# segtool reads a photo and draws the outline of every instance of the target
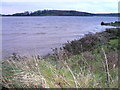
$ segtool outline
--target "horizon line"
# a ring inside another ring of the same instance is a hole
[[[41,11],[48,10],[48,11],[52,10],[65,11],[71,11],[84,12],[94,14],[109,14],[116,13],[120,13],[120,12],[97,12],[99,13],[95,12],[83,11],[70,9],[69,10],[65,9],[40,9],[32,11],[27,10],[19,12],[12,13],[10,14],[11,13],[8,14],[0,13],[2,15],[10,15],[18,13],[31,12]]]

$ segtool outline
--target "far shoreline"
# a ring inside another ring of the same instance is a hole
[[[46,16],[0,16],[1,17],[48,17]],[[118,17],[119,19],[119,16],[73,16],[76,17]],[[74,17],[72,16],[58,16],[61,17]],[[48,16],[51,17],[55,17],[53,16]]]

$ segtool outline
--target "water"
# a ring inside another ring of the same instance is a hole
[[[72,16],[43,16],[39,17],[3,17],[2,20],[2,36],[3,40],[2,45],[3,45],[2,49],[3,57],[6,57],[10,55],[14,52],[19,54],[22,55],[42,55],[40,56],[46,55],[46,54],[51,52],[51,48],[57,48],[61,46],[68,41],[75,40],[73,39],[78,39],[88,32],[99,32],[105,30],[106,26],[102,26],[99,24],[103,21],[104,22],[110,22],[115,21],[119,18],[115,17],[90,17]]]

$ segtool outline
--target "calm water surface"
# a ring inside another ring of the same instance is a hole
[[[61,46],[68,41],[75,40],[73,39],[78,39],[84,35],[85,34],[91,32],[99,32],[105,30],[105,28],[108,26],[102,26],[99,24],[103,21],[104,22],[109,22],[116,21],[117,19],[117,17],[89,17],[71,16],[44,16],[40,17],[3,17],[2,20],[2,33],[3,43],[2,41],[3,48],[2,53],[3,51],[3,57],[9,56],[10,55],[14,52],[19,54],[22,55],[42,55],[40,56],[46,55],[46,54],[51,52],[51,48],[57,48]]]

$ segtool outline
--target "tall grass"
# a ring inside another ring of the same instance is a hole
[[[57,60],[58,63],[56,64],[50,63],[48,59],[50,59],[50,57],[49,57],[45,59],[39,59],[35,57],[27,57],[26,60],[22,59],[12,60],[12,59],[4,61],[3,64],[3,76],[2,80],[3,82],[3,86],[9,88],[103,88],[108,87],[117,88],[118,77],[117,72],[117,67],[114,67],[113,65],[112,69],[109,69],[108,64],[107,55],[106,53],[102,53],[104,54],[105,61],[103,61],[105,66],[105,69],[102,65],[102,60],[104,59],[100,58],[103,55],[94,55],[95,60],[92,60],[85,56],[89,56],[83,53],[78,55],[77,55],[66,57],[65,56],[63,53],[64,52],[59,52],[59,54],[55,60]],[[93,56],[93,54],[89,55],[92,56]],[[59,68],[57,65],[59,64]],[[97,60],[100,59],[101,59],[101,60]]]

